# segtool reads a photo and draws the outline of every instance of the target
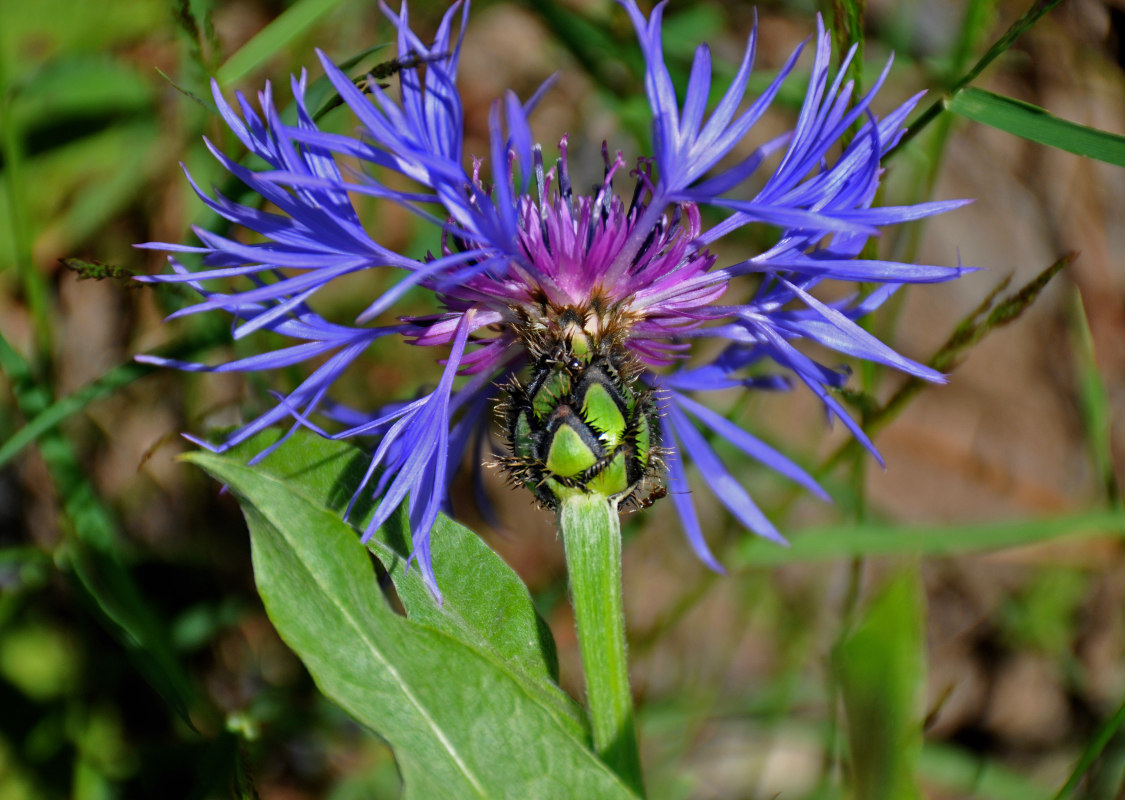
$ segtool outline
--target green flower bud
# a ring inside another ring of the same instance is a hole
[[[501,461],[512,481],[530,489],[544,506],[555,509],[563,498],[577,494],[598,494],[622,503],[644,504],[648,501],[637,499],[644,485],[658,497],[661,468],[658,419],[653,391],[635,382],[640,370],[633,355],[616,344],[613,337],[594,340],[580,328],[565,329],[561,336],[540,337],[533,352],[539,353],[527,385],[513,382],[507,387],[508,398],[502,409],[511,455]]]

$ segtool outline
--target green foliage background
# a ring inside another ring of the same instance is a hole
[[[1125,121],[1125,15],[1112,3],[948,2],[761,3],[760,86],[823,12],[840,42],[861,41],[863,57],[851,76],[867,86],[892,48],[897,60],[877,111],[929,88],[909,141],[889,159],[885,203],[974,195],[972,209],[883,238],[878,249],[901,258],[988,267],[955,285],[912,290],[871,324],[910,355],[952,372],[951,386],[933,390],[862,365],[845,397],[888,456],[884,476],[799,396],[727,398],[724,412],[819,473],[837,504],[826,508],[746,463],[737,471],[794,543],[786,550],[750,538],[709,505],[700,510],[729,576],[713,576],[697,564],[661,505],[629,520],[625,575],[632,662],[648,787],[653,798],[1007,798],[1120,797],[1125,776],[1125,638],[1121,484],[1125,468],[1125,272],[1122,268],[1124,139]],[[215,360],[262,346],[230,342],[224,319],[159,322],[188,298],[135,285],[129,275],[163,270],[162,256],[130,247],[141,240],[188,241],[190,225],[218,226],[191,194],[177,164],[236,197],[240,190],[215,166],[199,137],[233,146],[210,110],[208,79],[253,93],[269,77],[283,106],[289,74],[307,65],[314,83],[316,45],[359,73],[390,57],[390,29],[372,4],[347,1],[7,0],[0,10],[0,798],[219,797],[399,797],[401,780],[391,751],[324,698],[270,625],[254,585],[246,526],[235,502],[200,471],[173,459],[187,448],[177,433],[228,427],[268,403],[269,382],[158,372],[130,360],[139,351]],[[641,93],[640,57],[623,14],[610,3],[476,2],[463,66],[468,152],[487,153],[487,103],[509,85],[525,96],[555,69],[563,78],[532,120],[545,146],[569,130],[573,164],[598,164],[602,138],[631,155],[646,152],[647,108]],[[561,687],[578,697],[582,691],[560,553],[548,518],[495,484],[502,526],[492,531],[465,501],[458,510],[522,575],[557,641]],[[753,18],[745,3],[671,4],[666,49],[680,80],[695,42],[706,38],[728,72]],[[437,375],[413,350],[380,342],[342,392],[367,408],[408,395]],[[418,255],[437,243],[402,213],[371,203],[362,208],[382,243]],[[379,286],[354,284],[327,294],[325,307],[341,317],[357,312]],[[794,79],[761,129],[775,134],[796,113],[802,85]],[[442,6],[413,3],[415,28],[432,31]],[[730,253],[761,248],[769,230],[725,246]],[[329,111],[325,126],[350,131],[346,115]]]

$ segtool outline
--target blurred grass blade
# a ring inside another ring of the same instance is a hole
[[[1007,30],[954,86],[954,92],[968,85],[977,77],[997,58],[1005,52],[1025,33],[1043,17],[1062,2],[1062,0],[1035,0],[1026,12],[1011,25]]]
[[[966,118],[1034,142],[1116,165],[1125,167],[1125,137],[1060,119],[1043,109],[1028,103],[975,88],[967,88],[953,96],[947,105],[950,110]]]
[[[919,773],[926,786],[934,791],[934,796],[963,798],[977,800],[1051,800],[1053,791],[1041,785],[1037,780],[1023,775],[1014,767],[1005,765],[1000,759],[988,756],[969,747],[961,747],[938,741],[925,741],[919,765]],[[943,794],[936,793],[939,788]]]
[[[870,524],[809,529],[791,538],[791,548],[780,548],[759,539],[745,539],[740,545],[734,560],[738,565],[759,567],[830,559],[911,554],[939,556],[1020,546],[1070,537],[1125,536],[1125,509],[1087,512],[1052,518],[952,526],[909,526]]]
[[[1072,796],[1082,778],[1091,767],[1111,740],[1125,724],[1125,702],[1117,710],[1112,717],[1103,724],[1091,739],[1082,753],[1072,773],[1067,781],[1055,796],[1053,800],[1066,800]]]
[[[112,369],[100,378],[49,405],[0,445],[0,467],[4,466],[28,446],[71,416],[85,408],[90,402],[112,393],[137,379],[157,369],[143,364],[128,362]]]
[[[956,80],[955,76],[963,75],[968,66],[970,58],[986,35],[989,22],[993,18],[998,0],[969,0],[965,8],[957,38],[949,57],[949,70],[942,83]],[[925,154],[922,169],[923,179],[915,182],[914,191],[910,198],[911,202],[921,202],[931,198],[943,169],[955,116],[942,113],[925,145]],[[915,260],[920,244],[923,226],[914,226],[906,234],[906,260]]]
[[[51,351],[51,333],[50,290],[45,278],[36,267],[33,256],[33,242],[36,232],[31,223],[30,196],[29,185],[24,176],[24,133],[13,108],[15,95],[9,82],[6,54],[0,52],[0,161],[3,165],[0,175],[0,180],[7,198],[8,214],[7,225],[0,228],[0,232],[9,238],[17,272],[33,321],[39,357],[45,359]]]
[[[340,4],[341,0],[299,0],[260,31],[221,65],[216,74],[219,84],[225,87],[237,82],[284,48],[294,39],[305,31],[318,19]]]
[[[73,533],[64,540],[59,552],[63,564],[70,569],[79,589],[85,592],[108,630],[123,646],[141,673],[188,725],[192,726],[190,711],[196,699],[189,679],[172,646],[168,635],[169,627],[155,613],[151,604],[143,595],[120,557],[120,535],[115,521],[83,474],[82,469],[69,443],[57,429],[51,429],[41,438],[40,451],[52,479]],[[26,360],[0,336],[0,368],[10,381],[18,406],[25,417],[34,418],[50,407],[53,399],[48,386],[35,382]]]
[[[950,77],[964,75],[968,67],[969,61],[978,44],[987,33],[989,22],[994,16],[998,0],[969,0],[965,8],[957,38],[950,53]]]
[[[1095,468],[1105,488],[1106,495],[1113,506],[1120,506],[1121,499],[1117,487],[1111,444],[1112,438],[1111,424],[1112,414],[1107,386],[1098,368],[1094,350],[1094,343],[1081,293],[1076,289],[1074,293],[1072,321],[1074,343],[1076,379],[1078,383],[1080,401],[1087,442]]]
[[[209,3],[202,7],[203,15],[202,20],[197,17],[191,0],[167,0],[172,17],[180,31],[187,41],[189,49],[189,57],[202,75],[210,74],[212,60],[219,51],[219,46],[212,19],[213,8]]]
[[[900,150],[945,111],[950,98],[955,96],[967,87],[997,58],[1005,52],[1046,14],[1062,2],[1062,0],[1035,0],[1029,9],[1009,27],[1007,31],[999,38],[973,66],[954,83],[945,97],[939,98],[908,124],[908,131],[886,157]]]
[[[853,795],[864,800],[917,800],[920,796],[916,774],[923,741],[921,703],[924,680],[923,594],[916,570],[910,568],[893,579],[870,604],[857,626],[834,650],[832,660],[846,715]]]
[[[19,429],[0,446],[0,468],[5,465],[26,448],[73,415],[80,412],[92,402],[123,388],[138,379],[163,368],[128,361],[114,367],[97,379],[70,394],[51,402]],[[202,325],[202,329],[159,353],[163,356],[178,359],[189,359],[199,352],[229,341],[230,337],[229,327],[216,320],[217,324]]]
[[[631,76],[644,75],[644,64],[639,49],[622,37],[614,37],[604,25],[599,25],[586,16],[576,13],[557,3],[532,3],[527,7],[539,16],[540,21],[550,32],[553,38],[569,51],[576,61],[594,80],[598,85],[620,99],[630,96],[637,89],[637,83]],[[613,63],[605,57],[613,53],[615,58],[625,61],[631,69],[625,74],[613,68]]]

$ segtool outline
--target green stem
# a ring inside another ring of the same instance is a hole
[[[581,655],[584,669],[595,751],[632,790],[644,795],[627,666],[621,571],[622,567],[621,535],[617,509],[607,498],[596,495],[576,495],[564,499],[558,512],[558,524],[564,542]]]

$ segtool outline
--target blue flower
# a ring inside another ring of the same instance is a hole
[[[829,37],[818,17],[812,73],[795,127],[731,165],[726,157],[749,136],[799,59],[799,48],[762,95],[744,105],[758,34],[752,32],[735,78],[708,114],[712,65],[706,44],[696,50],[685,95],[678,99],[661,51],[662,2],[647,19],[632,0],[619,0],[634,24],[646,61],[645,88],[653,116],[653,154],[627,171],[633,185],[622,195],[615,188],[628,164],[603,146],[604,180],[587,195],[573,190],[564,135],[556,164],[548,168],[527,120],[545,86],[525,103],[510,91],[490,108],[489,179],[480,160],[465,165],[462,104],[455,80],[469,4],[450,7],[429,45],[411,31],[405,4],[398,15],[382,7],[398,31],[401,97],[397,102],[372,78],[363,91],[321,53],[326,75],[361,126],[356,137],[320,131],[304,105],[305,75],[291,83],[298,113],[295,126],[281,122],[268,85],[259,97],[260,115],[241,94],[233,108],[215,87],[215,100],[228,127],[267,167],[252,170],[210,147],[221,164],[275,210],[265,211],[195,187],[203,202],[228,221],[258,234],[253,245],[198,229],[199,247],[154,243],[143,246],[202,254],[203,269],[191,272],[172,259],[173,273],[148,279],[191,285],[203,299],[172,316],[220,309],[235,317],[234,337],[268,329],[293,344],[215,367],[143,356],[139,360],[191,370],[256,372],[316,359],[315,370],[271,410],[240,427],[212,450],[224,451],[283,419],[335,438],[372,437],[377,441],[363,487],[378,500],[366,537],[406,501],[415,560],[436,595],[428,537],[466,448],[486,449],[491,409],[502,385],[527,368],[533,357],[527,322],[574,312],[595,339],[612,324],[616,345],[629,353],[658,397],[667,485],[692,547],[705,563],[721,570],[703,538],[684,469],[693,461],[719,499],[747,528],[770,539],[785,541],[716,454],[701,428],[825,498],[822,488],[794,462],[692,398],[721,388],[788,388],[788,374],[804,382],[878,459],[874,446],[831,393],[846,381],[846,372],[817,363],[796,346],[803,339],[937,383],[944,376],[895,352],[855,323],[905,284],[947,281],[969,270],[862,258],[863,246],[879,229],[957,208],[963,201],[875,207],[881,157],[899,141],[917,96],[880,120],[868,109],[887,72],[858,100],[843,76],[855,49],[832,78]],[[327,394],[335,381],[376,338],[400,336],[444,359],[443,376],[429,395],[366,413],[335,404]],[[351,200],[356,194],[376,197],[433,222],[439,254],[419,261],[391,251],[370,238]],[[339,276],[390,267],[407,276],[373,300],[351,326],[329,322],[309,308],[311,297]],[[707,247],[741,227],[764,224],[780,231],[772,248],[722,265]],[[415,285],[434,291],[444,312],[377,325]],[[827,280],[878,284],[872,293],[824,303],[812,291]],[[371,169],[344,177],[340,156],[412,179],[413,191],[391,188]],[[682,366],[696,339],[724,341],[722,354],[703,366]],[[200,281],[233,277],[249,278],[251,286],[227,295],[209,290]],[[760,278],[750,299],[729,298],[732,280],[752,273]],[[738,191],[769,162],[777,162],[754,197]],[[709,205],[723,220],[707,228],[699,211]],[[773,362],[782,372],[762,377],[760,366]],[[314,413],[332,422],[331,433],[312,420]]]

